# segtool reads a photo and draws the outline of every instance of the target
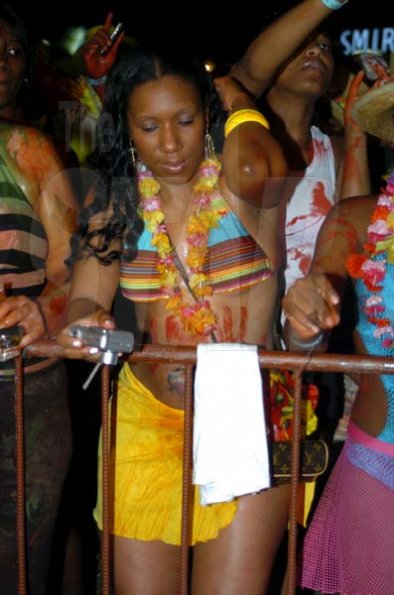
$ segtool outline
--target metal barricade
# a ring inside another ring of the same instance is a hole
[[[266,351],[258,353],[260,368],[293,370],[295,374],[294,396],[294,430],[291,455],[291,484],[289,516],[288,563],[288,595],[294,595],[296,586],[297,514],[297,494],[299,478],[299,462],[301,431],[301,417],[300,412],[302,375],[304,371],[354,372],[361,373],[390,374],[394,373],[394,359],[387,357],[382,357],[330,354],[313,354]],[[189,554],[189,505],[191,488],[193,416],[193,368],[196,362],[196,348],[147,345],[139,352],[134,353],[127,359],[132,363],[173,363],[184,365],[186,373],[185,419],[184,428],[181,544],[180,552],[181,566],[179,585],[179,595],[188,595]],[[18,595],[26,595],[25,522],[24,493],[22,366],[20,356],[15,361],[17,455],[17,534],[18,556]],[[102,595],[110,595],[109,528],[109,432],[108,405],[110,389],[109,382],[109,365],[103,365],[101,402],[102,412],[102,453],[103,525],[102,548]],[[31,355],[61,356],[61,350],[46,341],[29,349]]]

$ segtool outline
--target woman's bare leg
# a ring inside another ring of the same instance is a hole
[[[220,531],[218,538],[194,546],[193,561],[192,591],[193,595],[262,595],[267,587],[275,555],[287,523],[289,498],[289,486],[280,486],[263,492],[255,496],[247,496],[240,498],[237,514],[233,522],[227,527]],[[116,595],[175,595],[179,589],[180,567],[180,548],[155,541],[147,542],[118,537],[114,537],[114,578]]]
[[[140,541],[119,537],[114,537],[114,581],[116,595],[176,595],[179,591],[180,565],[180,548],[157,541]]]
[[[276,552],[287,524],[290,489],[288,485],[269,489],[255,496],[246,496],[241,498],[235,519],[229,526],[220,531],[218,538],[204,543],[198,544],[194,547],[192,589],[193,595],[262,595],[266,590]]]

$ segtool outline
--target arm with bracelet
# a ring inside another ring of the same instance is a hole
[[[271,136],[267,119],[258,111],[252,98],[232,77],[224,77],[215,81],[217,89],[229,114],[224,129],[225,140],[222,157],[224,177],[228,188],[234,195],[258,208],[269,208],[278,204],[280,199],[279,187],[287,171],[287,166],[278,142]]]

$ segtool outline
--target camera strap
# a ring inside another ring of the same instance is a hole
[[[173,251],[175,263],[182,278],[189,292],[195,301],[198,303],[199,301],[198,297],[195,294],[190,284],[188,275],[174,247],[173,246]],[[215,331],[211,331],[210,335],[212,342],[217,343],[217,338],[214,332]]]

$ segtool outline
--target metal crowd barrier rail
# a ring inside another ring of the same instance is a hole
[[[288,563],[288,582],[287,595],[294,595],[296,591],[297,520],[296,516],[301,430],[300,410],[302,373],[307,370],[316,371],[347,372],[389,374],[394,373],[394,358],[332,354],[315,354],[290,352],[262,351],[258,353],[260,368],[271,368],[293,370],[295,374],[294,399],[294,431],[291,455],[291,486],[289,514]],[[191,460],[193,421],[193,367],[196,362],[196,348],[147,345],[141,351],[133,353],[127,360],[133,363],[139,362],[150,363],[177,363],[185,366],[186,374],[186,391],[183,457],[182,514],[181,547],[181,567],[179,585],[179,595],[188,595],[189,555],[189,521],[188,510],[190,498],[192,464]],[[15,384],[16,396],[15,403],[17,450],[17,519],[18,595],[27,595],[26,578],[25,528],[23,407],[22,363],[20,355],[15,360]],[[103,475],[103,529],[101,558],[102,562],[102,595],[110,595],[110,579],[109,554],[110,546],[109,523],[109,426],[108,422],[109,378],[109,365],[103,365],[101,400],[102,413]],[[62,355],[62,349],[47,340],[34,345],[29,348],[30,355],[48,356],[53,357]]]

